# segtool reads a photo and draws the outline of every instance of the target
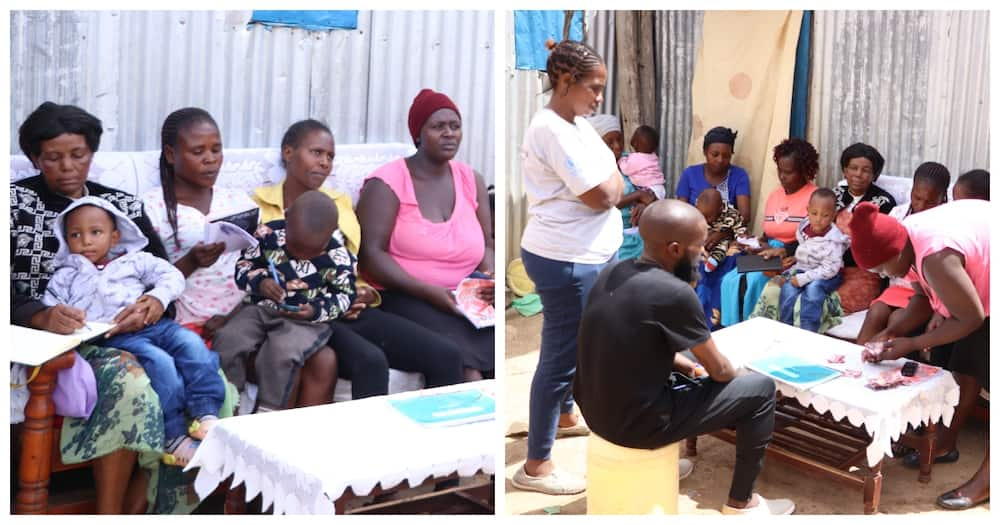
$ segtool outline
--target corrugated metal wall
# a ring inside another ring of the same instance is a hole
[[[410,142],[406,121],[409,105],[420,88],[427,86],[453,97],[463,116],[464,137],[458,158],[473,165],[491,184],[494,179],[493,11],[383,11],[359,13],[358,30],[311,31],[246,25],[251,11],[147,11],[16,11],[11,13],[11,152],[17,152],[16,131],[21,119],[45,99],[76,104],[97,115],[105,124],[104,148],[112,151],[158,149],[160,124],[169,111],[192,104],[207,108],[220,123],[227,147],[276,146],[289,123],[309,116],[329,123],[339,143]]]
[[[831,186],[842,178],[838,159],[843,148],[859,140],[877,147],[886,159],[885,174],[909,177],[921,162],[932,160],[945,164],[955,176],[968,169],[989,167],[989,13],[983,12],[927,11],[816,11],[812,54],[808,138],[820,152],[820,184]]]
[[[655,124],[660,131],[660,161],[666,181],[667,195],[674,196],[677,181],[686,165],[686,158],[691,132],[692,108],[691,91],[695,62],[700,44],[702,24],[704,16],[704,11],[667,11],[656,12],[654,26],[656,46],[657,102],[657,111],[660,116],[659,122]]]

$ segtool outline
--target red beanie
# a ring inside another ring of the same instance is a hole
[[[418,141],[421,129],[424,124],[431,115],[437,110],[446,108],[454,111],[461,117],[459,110],[452,100],[446,95],[425,88],[420,91],[414,99],[409,111],[408,124],[409,130],[414,143]]]
[[[861,202],[855,208],[850,222],[851,238],[851,249],[855,262],[863,269],[870,269],[880,265],[899,255],[905,246],[908,238],[907,231],[898,220],[888,215],[879,213],[879,208],[871,202]]]

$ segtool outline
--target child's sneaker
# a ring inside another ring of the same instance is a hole
[[[712,272],[717,268],[719,263],[712,257],[706,257],[704,265],[706,272]]]
[[[185,467],[190,462],[201,442],[183,434],[175,438],[166,445],[162,459],[163,463],[173,466]]]

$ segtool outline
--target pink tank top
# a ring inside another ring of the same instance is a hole
[[[989,221],[992,216],[990,201],[967,199],[947,203],[921,213],[908,216],[902,223],[908,232],[914,250],[916,271],[920,284],[928,294],[933,310],[947,318],[950,313],[924,279],[922,269],[923,259],[948,247],[962,254],[965,260],[965,269],[972,281],[987,316],[989,317],[990,259]]]
[[[404,271],[418,280],[431,284],[454,289],[462,279],[470,275],[481,263],[485,250],[485,241],[482,228],[477,216],[478,203],[475,173],[471,167],[456,161],[450,162],[455,191],[455,207],[449,219],[441,223],[434,223],[424,218],[420,211],[414,191],[412,180],[404,159],[400,159],[382,166],[367,176],[366,180],[376,178],[382,181],[392,189],[400,203],[398,212],[388,245],[388,252]]]

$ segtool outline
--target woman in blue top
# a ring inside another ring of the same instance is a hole
[[[737,132],[725,127],[714,127],[704,137],[703,150],[706,159],[705,163],[687,167],[682,173],[676,189],[676,199],[693,204],[702,191],[710,187],[718,190],[725,201],[739,210],[745,224],[749,224],[751,207],[749,175],[744,169],[731,163]]]

